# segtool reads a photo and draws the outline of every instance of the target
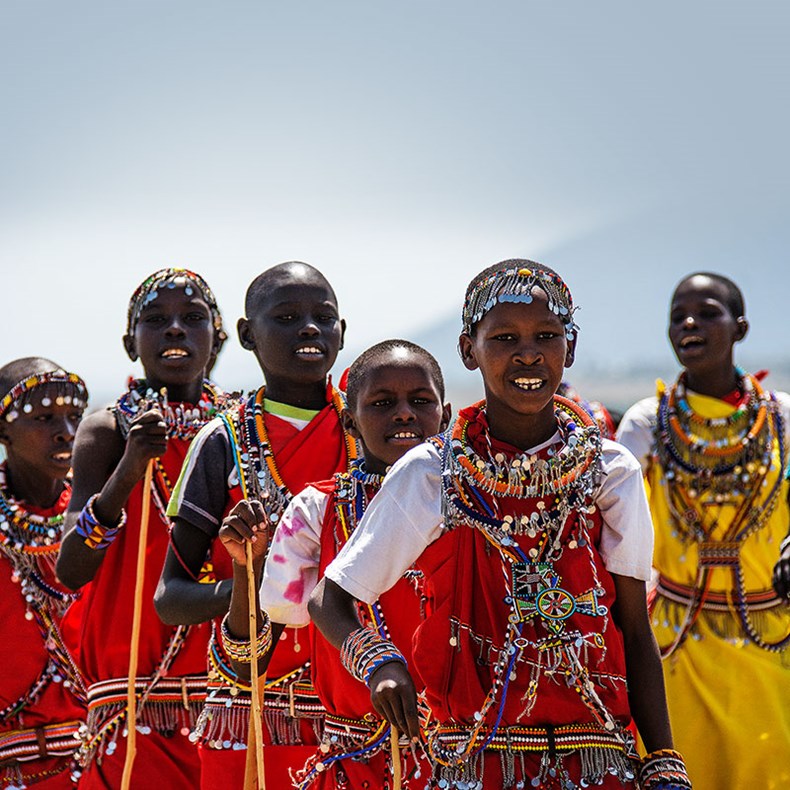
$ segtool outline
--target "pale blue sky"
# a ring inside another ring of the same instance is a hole
[[[98,397],[111,397],[134,368],[120,348],[127,297],[145,274],[164,265],[185,265],[204,274],[216,291],[229,325],[240,315],[244,289],[254,274],[283,259],[304,259],[321,268],[334,283],[349,324],[348,353],[389,335],[436,337],[438,357],[453,359],[444,334],[424,331],[457,315],[466,283],[479,269],[506,256],[541,258],[567,276],[581,309],[580,365],[614,368],[638,360],[672,369],[664,332],[667,299],[676,280],[691,269],[708,268],[731,274],[745,289],[753,330],[743,352],[751,359],[788,359],[784,330],[789,288],[790,6],[785,2],[500,2],[222,2],[144,0],[128,3],[7,0],[0,9],[0,253],[4,331],[0,337],[0,361],[33,353],[49,356],[82,374]],[[221,384],[251,386],[258,379],[253,359],[235,346],[235,337],[216,371]]]

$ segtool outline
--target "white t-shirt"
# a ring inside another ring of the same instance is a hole
[[[331,496],[309,485],[291,500],[276,529],[265,567],[260,592],[260,604],[274,622],[296,627],[307,625],[310,621],[307,606],[308,600],[318,581],[318,570],[320,561],[322,525]]]
[[[640,463],[644,473],[646,472],[655,441],[655,433],[657,422],[658,399],[654,396],[639,401],[627,410],[621,421],[616,434],[617,441],[630,450]],[[779,391],[775,393],[784,422],[785,434],[790,426],[790,395],[784,392]],[[689,389],[689,394],[694,394]]]
[[[327,569],[326,576],[356,598],[371,604],[395,584],[414,563],[428,546],[443,535],[441,508],[441,456],[434,444],[426,443],[411,450],[394,465],[351,538]],[[603,525],[599,549],[607,569],[612,573],[646,581],[650,580],[653,543],[653,531],[639,464],[630,452],[615,442],[602,440],[602,476],[594,500],[602,515]],[[527,452],[534,453],[560,439],[556,435],[548,442]]]

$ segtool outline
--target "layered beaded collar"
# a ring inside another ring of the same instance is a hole
[[[770,467],[775,426],[776,401],[772,393],[765,392],[756,378],[740,371],[739,389],[745,394],[741,404],[726,418],[707,419],[694,412],[688,403],[685,370],[670,388],[660,395],[657,417],[656,454],[668,482],[679,479],[695,497],[704,491],[711,491],[720,502],[749,488],[756,472],[763,476]]]
[[[124,439],[128,436],[131,422],[140,411],[154,407],[161,411],[167,425],[167,437],[191,440],[204,425],[226,407],[228,398],[210,380],[204,380],[201,398],[197,404],[177,403],[168,400],[166,390],[156,392],[146,385],[145,380],[130,380],[128,391],[121,396],[113,407],[119,428]]]

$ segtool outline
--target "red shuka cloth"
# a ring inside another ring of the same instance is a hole
[[[0,710],[13,704],[29,690],[47,664],[49,656],[40,629],[35,620],[25,619],[27,607],[21,593],[20,583],[12,581],[13,565],[4,554],[0,554],[0,665],[3,669],[0,678]],[[44,725],[85,719],[85,709],[62,683],[51,682],[33,703],[27,706],[18,714],[0,723],[0,735],[15,730],[35,728]],[[37,783],[35,787],[48,788],[72,787],[67,760],[50,759],[34,760],[20,764],[23,775],[30,781],[30,776],[63,766],[65,773]],[[20,503],[32,514],[46,518],[65,513],[71,493],[68,487],[62,493],[58,501],[52,508],[42,509]],[[61,592],[66,592],[46,563],[40,563],[39,568],[46,583]]]
[[[82,589],[82,597],[70,607],[64,618],[64,629],[75,641],[73,650],[86,679],[86,686],[105,680],[128,677],[138,550],[142,511],[143,479],[135,487],[126,503],[127,523],[110,547],[94,579]],[[162,623],[155,610],[153,600],[169,544],[168,523],[161,515],[152,495],[149,515],[137,674],[137,678],[151,676],[160,662],[175,629]],[[153,732],[148,735],[138,733],[137,750],[132,779],[132,788],[143,790],[166,775],[181,776],[181,783],[168,785],[173,788],[194,788],[201,767],[197,750],[178,726],[170,738]],[[187,637],[167,674],[168,678],[206,675],[206,653],[211,626],[207,623],[190,627]],[[80,789],[110,787],[105,778],[122,770],[125,751],[125,738],[119,737],[116,752],[101,755],[101,767],[97,763],[99,754],[82,774]],[[177,480],[190,440],[170,437],[165,455],[159,459],[170,482]]]
[[[337,472],[346,471],[348,463],[344,433],[334,406],[331,402],[301,430],[275,415],[264,413],[264,422],[277,468],[291,495],[299,494],[312,481],[327,479]],[[311,723],[306,719],[300,728],[303,742],[310,746],[272,746],[268,728],[264,728],[266,781],[268,788],[290,788],[290,769],[299,769],[314,751],[316,740]],[[201,787],[205,790],[222,786],[237,787],[243,781],[246,750],[212,749],[201,745],[200,752],[202,766]],[[272,681],[300,667],[308,660],[309,636],[298,629],[287,628],[278,642],[267,671],[267,678]],[[232,577],[232,564],[229,556],[222,546],[215,542],[213,557],[216,576],[220,579]],[[237,487],[231,490],[229,508],[241,499],[241,489]],[[331,401],[331,388],[326,397]]]

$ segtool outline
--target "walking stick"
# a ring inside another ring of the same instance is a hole
[[[399,743],[399,734],[397,728],[391,724],[390,737],[391,756],[393,772],[393,790],[401,790],[402,784],[402,770]]]
[[[139,649],[143,591],[145,572],[145,562],[154,459],[150,459],[146,467],[143,486],[142,509],[137,560],[132,629],[127,691],[127,749],[122,777],[121,790],[129,790],[132,770],[136,754],[136,679]]]
[[[251,704],[247,754],[245,769],[245,790],[255,790],[255,777],[257,773],[257,790],[265,790],[261,699],[262,685],[259,681],[257,652],[257,594],[253,564],[252,543],[246,541],[246,564],[248,591],[251,662]],[[254,745],[254,761],[253,758],[253,743]]]

